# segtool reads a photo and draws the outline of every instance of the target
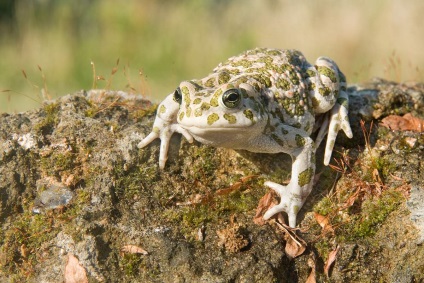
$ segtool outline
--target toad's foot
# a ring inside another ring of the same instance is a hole
[[[280,197],[280,203],[270,208],[263,216],[264,220],[267,220],[276,214],[283,211],[287,213],[290,227],[296,227],[296,218],[298,212],[302,206],[304,201],[300,195],[296,195],[293,191],[297,191],[290,188],[291,184],[285,186],[272,182],[268,181],[263,184],[269,187],[275,191]],[[299,191],[299,188],[296,190]]]

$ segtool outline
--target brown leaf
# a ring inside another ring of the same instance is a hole
[[[316,212],[314,212],[314,216],[319,225],[323,228],[329,224],[329,222],[328,218]]]
[[[88,283],[88,280],[86,272],[84,268],[79,264],[79,260],[72,254],[68,254],[68,258],[64,273],[64,282],[67,283]]]
[[[148,252],[142,248],[134,245],[126,245],[121,248],[121,252],[126,253],[135,254],[139,254],[148,255]]]
[[[382,118],[381,125],[388,128],[389,128],[393,130],[408,131],[423,132],[424,130],[424,120],[413,116],[412,114],[408,113],[403,116],[403,117],[396,115],[390,115],[383,119]]]
[[[273,194],[271,191],[267,193],[259,200],[258,206],[256,210],[256,213],[254,217],[253,222],[258,225],[264,225],[266,221],[263,219],[263,215],[274,203]]]
[[[324,231],[327,231],[334,232],[334,230],[331,225],[328,217],[318,214],[320,213],[314,212],[314,216],[319,225],[323,228]]]
[[[306,249],[306,244],[295,239],[291,234],[287,233],[286,240],[285,252],[290,259],[300,256]]]
[[[339,251],[340,247],[340,245],[337,245],[336,249],[330,252],[329,256],[325,264],[324,271],[327,277],[329,277],[329,272],[331,267],[336,259],[338,251]]]
[[[275,222],[280,229],[285,232],[285,238],[286,242],[285,251],[286,255],[291,259],[301,255],[306,250],[307,244],[300,236],[296,234],[296,228],[292,228],[286,225],[281,224],[276,221],[277,222]]]

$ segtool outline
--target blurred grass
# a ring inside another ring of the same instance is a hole
[[[52,98],[81,89],[90,89],[93,85],[93,74],[91,62],[95,63],[96,75],[109,78],[119,58],[118,72],[113,75],[111,88],[129,91],[128,84],[151,99],[158,101],[171,92],[181,80],[204,77],[221,61],[244,50],[260,46],[300,49],[312,63],[319,55],[326,55],[334,59],[347,76],[349,82],[359,82],[368,80],[375,76],[397,81],[424,80],[424,76],[421,69],[424,64],[424,26],[421,21],[424,10],[424,0],[381,0],[367,1],[307,0],[303,1],[275,0],[256,1],[252,0],[184,0],[138,0],[117,1],[109,0],[74,1],[56,0],[0,0],[0,112],[10,112],[23,111],[37,106],[46,96]],[[43,98],[42,91],[44,75],[48,93]],[[107,81],[97,81],[97,88],[107,87]],[[138,73],[142,69],[142,80]]]

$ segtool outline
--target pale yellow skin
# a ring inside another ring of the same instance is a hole
[[[175,132],[181,133],[190,143],[195,139],[202,143],[217,147],[248,150],[253,152],[274,153],[283,152],[292,156],[292,178],[287,186],[268,181],[264,184],[277,192],[281,199],[279,204],[269,209],[264,215],[264,219],[268,219],[278,212],[285,211],[288,215],[290,227],[295,227],[297,214],[312,189],[315,166],[315,150],[328,132],[324,160],[324,164],[328,166],[338,130],[342,129],[348,137],[352,137],[348,116],[348,100],[345,77],[333,61],[325,57],[318,58],[314,65],[309,64],[300,52],[295,50],[283,50],[262,48],[247,51],[218,65],[211,74],[202,79],[181,82],[180,86],[159,105],[152,132],[138,144],[141,149],[157,138],[161,139],[159,163],[160,168],[164,168],[171,136]],[[315,142],[310,137],[311,133],[319,129]],[[315,122],[318,115],[321,117],[319,125]]]

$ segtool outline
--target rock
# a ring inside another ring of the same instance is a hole
[[[345,172],[338,185],[334,186],[338,174],[329,168],[319,168],[320,178],[313,192],[299,215],[299,235],[309,244],[306,253],[291,260],[284,254],[285,234],[274,224],[256,225],[253,220],[259,200],[269,191],[262,186],[265,179],[280,181],[290,174],[286,169],[291,160],[284,154],[270,155],[211,148],[197,143],[189,144],[177,134],[172,139],[168,161],[164,171],[158,168],[159,141],[143,149],[137,149],[138,142],[151,130],[156,106],[139,96],[121,92],[98,90],[82,91],[45,103],[41,108],[23,113],[0,115],[0,282],[56,282],[76,278],[96,282],[305,282],[311,271],[307,261],[315,258],[317,280],[344,282],[367,281],[410,282],[424,280],[422,218],[423,164],[421,160],[424,148],[422,134],[372,128],[366,140],[360,125],[360,119],[372,120],[396,113],[405,114],[409,112],[422,118],[423,84],[406,85],[376,80],[371,83],[349,87],[352,102],[350,118],[355,139],[340,138],[339,142],[348,148]],[[341,247],[328,280],[323,273],[323,262],[337,243]],[[333,227],[324,232],[315,220],[313,211],[326,216]],[[128,245],[142,248],[146,253],[123,252]],[[412,215],[407,213],[405,197],[410,193],[411,197],[407,203]],[[343,155],[335,153],[334,158],[343,161]],[[340,145],[336,151],[342,152]],[[336,167],[343,163],[333,163]]]
[[[410,191],[410,197],[408,201],[407,202],[407,206],[411,214],[410,213],[410,218],[413,223],[420,233],[420,236],[417,242],[417,244],[422,244],[424,241],[424,189],[423,187],[413,186]]]

